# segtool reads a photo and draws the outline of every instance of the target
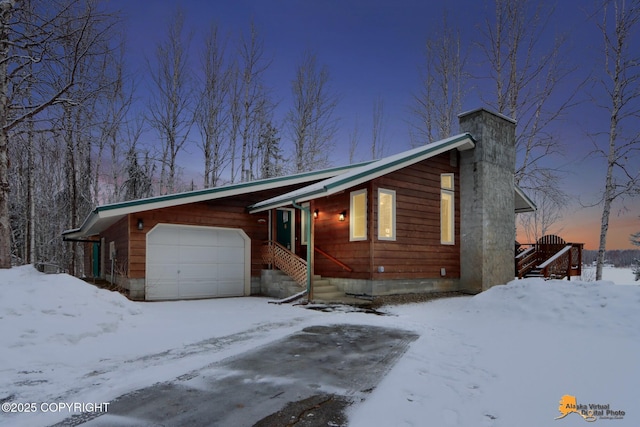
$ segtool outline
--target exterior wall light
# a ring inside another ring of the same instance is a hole
[[[318,218],[319,212],[318,208],[317,210],[316,208],[313,213],[313,218]]]
[[[342,211],[339,215],[339,221],[345,221],[346,216],[347,212],[346,211]]]
[[[137,229],[139,230],[143,230],[144,228],[144,224],[142,219],[138,219],[137,222]]]

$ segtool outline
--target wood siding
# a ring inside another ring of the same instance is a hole
[[[384,280],[397,279],[441,278],[441,268],[445,269],[447,278],[460,278],[460,255],[459,176],[456,157],[452,158],[449,152],[375,179],[371,182],[348,190],[343,193],[314,201],[320,213],[315,223],[315,245],[355,270],[349,273],[322,255],[315,254],[315,273],[328,277]],[[454,173],[455,197],[455,245],[442,245],[440,238],[440,177],[441,173]],[[377,236],[377,218],[378,188],[396,191],[396,241],[379,240]],[[366,241],[349,242],[349,204],[350,192],[367,188],[368,216],[367,221],[368,235]],[[343,222],[338,221],[339,212],[348,211],[347,219]],[[378,267],[384,267],[384,272],[378,273]]]
[[[262,268],[260,253],[262,242],[268,239],[268,213],[251,215],[247,213],[246,208],[247,204],[240,200],[226,200],[221,203],[203,202],[130,215],[129,223],[131,231],[130,267],[129,272],[131,278],[144,278],[146,269],[146,233],[159,223],[164,223],[203,226],[242,229],[251,238],[252,261],[251,270],[251,276],[259,276]],[[140,231],[135,228],[139,217],[144,221],[144,230]],[[263,223],[258,221],[262,219]]]
[[[102,272],[102,276],[111,274],[112,264],[110,257],[110,243],[114,241],[116,253],[115,262],[113,266],[114,273],[124,277],[128,277],[129,265],[129,234],[127,217],[125,217],[106,230],[101,236],[105,238],[104,243],[105,247],[102,250],[102,264],[106,270]],[[87,268],[92,268],[90,263]]]
[[[268,240],[268,212],[250,215],[247,211],[247,207],[258,202],[295,189],[301,185],[294,185],[278,189],[264,191],[168,208],[146,211],[130,215],[105,231],[101,236],[106,237],[107,246],[110,239],[118,238],[115,246],[124,248],[121,252],[118,248],[118,264],[127,266],[125,276],[132,279],[146,278],[146,233],[159,223],[165,223],[242,229],[250,238],[252,255],[251,275],[259,278],[262,267],[260,251],[263,242]],[[144,227],[141,231],[136,228],[139,218],[143,221]],[[105,254],[108,258],[108,246]]]
[[[456,152],[443,154],[378,178],[335,195],[314,200],[312,209],[318,209],[320,215],[314,221],[315,246],[321,249],[353,269],[350,273],[321,254],[315,253],[315,273],[323,276],[359,279],[405,279],[440,278],[441,267],[446,269],[446,278],[460,278],[460,179]],[[109,269],[108,246],[110,241],[116,241],[117,265],[123,267],[127,277],[134,279],[144,278],[146,266],[146,233],[159,223],[166,223],[243,229],[252,241],[251,276],[258,277],[263,267],[260,254],[262,243],[269,238],[268,212],[250,215],[246,208],[255,203],[295,189],[297,185],[283,188],[133,214],[115,224],[102,234],[105,239],[105,269]],[[440,177],[441,173],[454,173],[455,195],[455,245],[440,244]],[[378,240],[377,235],[377,206],[378,188],[396,191],[396,241]],[[349,242],[350,192],[367,189],[367,240]],[[300,213],[296,209],[296,252],[306,259],[306,246],[300,244]],[[337,220],[341,211],[347,211],[345,222]],[[136,228],[139,218],[145,223],[142,232]],[[384,267],[384,272],[378,273],[378,267]]]

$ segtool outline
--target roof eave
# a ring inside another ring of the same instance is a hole
[[[361,167],[362,171],[353,175],[348,175],[358,170],[351,171],[346,177],[338,176],[336,182],[329,182],[320,189],[315,188],[308,192],[300,192],[300,190],[258,203],[248,208],[250,213],[256,213],[271,209],[282,207],[311,200],[319,197],[331,195],[376,178],[451,150],[465,151],[475,147],[475,141],[469,133],[464,133],[446,140],[435,146],[425,146],[423,151],[419,151],[412,155],[404,157],[400,156],[390,163],[378,161]],[[370,168],[376,163],[381,163],[378,167]]]

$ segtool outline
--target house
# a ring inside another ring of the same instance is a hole
[[[483,108],[459,115],[462,134],[375,161],[356,165],[96,207],[80,228],[63,232],[65,240],[91,241],[85,262],[87,273],[113,281],[129,291],[130,298],[154,300],[219,297],[264,294],[281,297],[284,287],[274,282],[298,283],[284,293],[307,288],[310,299],[324,299],[330,287],[334,293],[372,296],[457,290],[475,293],[514,279],[515,213],[532,211],[536,207],[514,184],[515,150],[515,121]]]

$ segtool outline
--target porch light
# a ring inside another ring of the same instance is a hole
[[[318,218],[319,212],[318,208],[317,210],[316,208],[313,213],[314,220],[316,218]]]
[[[137,229],[139,230],[143,230],[144,226],[143,220],[142,219],[138,219],[137,224]]]
[[[347,213],[346,211],[342,211],[339,215],[339,221],[345,221],[345,218]]]

